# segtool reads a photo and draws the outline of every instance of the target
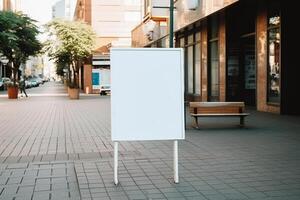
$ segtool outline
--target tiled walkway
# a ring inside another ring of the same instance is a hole
[[[58,200],[65,199],[80,199],[78,184],[76,176],[74,169],[74,164],[66,162],[44,163],[46,162],[40,163],[34,162],[36,163],[24,163],[16,164],[2,165],[0,180],[1,199],[29,199],[46,200],[50,198]]]
[[[213,199],[300,199],[300,117],[283,116],[254,112],[246,119],[246,128],[239,128],[237,119],[224,118],[200,119],[202,130],[192,130],[190,119],[187,120],[186,140],[179,142],[179,162],[180,184],[174,184],[172,177],[172,141],[130,142],[120,142],[120,183],[117,187],[113,184],[112,155],[113,148],[110,138],[110,98],[106,96],[82,96],[80,100],[69,100],[64,94],[63,86],[51,82],[45,85],[28,92],[30,97],[16,100],[9,100],[2,95],[0,99],[0,199]],[[46,95],[48,90],[53,95]]]

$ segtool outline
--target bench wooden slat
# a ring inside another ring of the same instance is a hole
[[[219,107],[226,106],[224,107],[229,106],[236,106],[245,107],[245,106],[244,102],[190,102],[190,107],[194,108],[195,107]]]
[[[225,107],[227,106],[223,106],[219,107],[199,107],[195,109],[197,109],[197,113],[239,113],[243,112],[243,107],[235,106],[231,106]]]
[[[225,113],[227,114],[219,113],[210,113],[208,114],[191,114],[191,116],[196,117],[198,116],[201,117],[199,116],[204,117],[211,117],[218,116],[222,116],[226,117],[226,116],[230,117],[235,116],[247,116],[251,114],[249,113]]]
[[[248,113],[244,113],[245,107],[245,106],[244,102],[190,102],[189,105],[190,105],[189,109],[190,113],[191,116],[195,118],[195,121],[198,129],[198,117],[240,117],[240,125],[243,126],[244,124],[244,118],[250,114]]]

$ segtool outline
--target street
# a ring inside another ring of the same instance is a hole
[[[300,199],[300,117],[270,114],[250,110],[251,115],[246,119],[244,128],[238,127],[238,118],[199,118],[201,129],[197,130],[192,128],[193,121],[187,116],[186,137],[185,141],[179,141],[179,184],[173,184],[173,176],[172,141],[128,142],[119,142],[119,176],[120,184],[116,187],[113,182],[113,148],[110,136],[110,96],[86,95],[82,94],[79,100],[69,100],[62,84],[53,82],[49,82],[37,88],[27,90],[29,98],[22,97],[17,100],[9,100],[3,91],[0,95],[0,199],[104,199],[212,199],[263,199],[268,200],[281,199]]]

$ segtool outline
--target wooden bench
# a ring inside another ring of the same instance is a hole
[[[198,117],[240,117],[240,126],[244,126],[244,118],[249,115],[249,113],[245,113],[245,106],[244,102],[190,102],[189,104],[189,108],[190,114],[195,120],[196,128],[199,128],[198,119]]]

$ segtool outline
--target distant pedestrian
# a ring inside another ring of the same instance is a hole
[[[20,81],[19,85],[21,96],[22,97],[23,97],[23,93],[22,95],[23,91],[25,95],[27,98],[28,96],[25,90],[26,88],[25,78],[22,78]]]

